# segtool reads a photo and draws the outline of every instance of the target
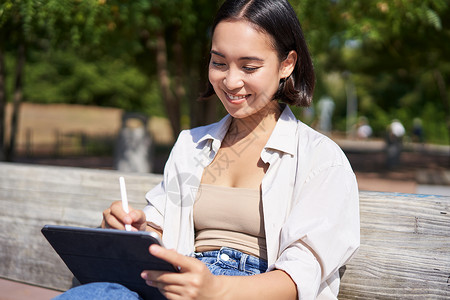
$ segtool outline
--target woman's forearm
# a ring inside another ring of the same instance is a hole
[[[148,285],[159,289],[167,299],[196,299],[200,300],[253,299],[262,300],[260,299],[293,300],[297,298],[297,290],[294,282],[288,274],[280,270],[276,270],[261,274],[249,276],[216,276],[211,274],[206,265],[195,258],[182,255],[174,250],[170,250],[157,245],[152,245],[149,249],[151,254],[164,260],[179,268],[179,272],[173,272],[150,270],[144,270],[141,275]]]
[[[158,237],[162,238],[163,231],[162,230],[151,225],[151,223],[147,222],[147,227],[146,225],[145,231],[150,232],[155,232],[160,236]]]
[[[263,299],[268,300],[273,299],[278,300],[297,299],[297,289],[295,283],[288,274],[281,270],[275,270],[266,273],[250,276],[218,276],[218,280],[222,289],[221,294],[225,297],[222,299]]]

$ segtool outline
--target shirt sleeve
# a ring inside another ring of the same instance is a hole
[[[326,281],[336,275],[340,267],[350,259],[359,246],[360,235],[359,216],[359,196],[355,176],[348,163],[344,164],[327,163],[325,162],[313,170],[296,195],[297,201],[280,233],[280,254],[273,267],[285,271],[292,279],[296,283],[299,299],[315,299]]]
[[[146,216],[146,221],[153,227],[158,229],[163,230],[164,215],[165,207],[165,195],[164,180],[162,182],[153,188],[153,189],[146,193],[147,204],[143,210]]]
[[[164,170],[163,178],[162,182],[146,193],[145,198],[146,198],[147,204],[143,211],[145,212],[147,222],[153,227],[163,230],[165,207],[166,209],[166,201],[167,195],[166,188],[166,184],[168,181],[168,174],[171,169],[174,162],[174,158],[176,150],[177,142],[173,148],[165,165]]]
[[[171,151],[168,159],[164,167],[163,178],[162,182],[146,193],[145,197],[147,201],[147,204],[143,211],[146,215],[146,220],[153,227],[163,230],[167,199],[171,189],[171,181],[168,179],[178,174],[176,167],[175,169],[176,160],[180,160],[180,152],[183,153],[183,145],[186,145],[186,138],[190,138],[189,131],[184,130],[180,134]],[[172,191],[178,188],[178,186],[174,187],[172,186]],[[175,184],[172,180],[172,185]]]

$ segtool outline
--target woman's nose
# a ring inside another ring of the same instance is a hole
[[[239,88],[241,88],[244,84],[243,80],[239,71],[240,70],[237,70],[230,68],[227,73],[224,79],[224,84],[227,88],[227,89],[231,90]]]

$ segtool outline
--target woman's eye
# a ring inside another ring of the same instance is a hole
[[[212,61],[212,65],[215,67],[219,67],[218,68],[225,66],[225,64],[223,63],[216,62]]]
[[[258,67],[244,66],[243,69],[247,72],[254,72],[260,68]]]

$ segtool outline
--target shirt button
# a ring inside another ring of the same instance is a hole
[[[224,261],[228,261],[229,260],[229,256],[227,254],[223,253],[220,255],[220,258]]]

